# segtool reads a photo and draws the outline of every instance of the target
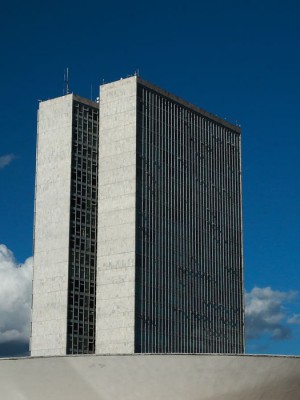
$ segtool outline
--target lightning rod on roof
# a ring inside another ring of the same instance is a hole
[[[69,70],[68,66],[65,70],[64,77],[65,89],[65,93],[66,95],[69,94]]]

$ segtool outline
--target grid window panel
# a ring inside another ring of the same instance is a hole
[[[71,195],[69,269],[68,314],[67,337],[67,354],[90,354],[95,352],[95,331],[96,297],[95,291],[96,283],[97,235],[97,229],[96,225],[97,217],[98,189],[98,135],[99,113],[98,109],[74,100],[73,107],[72,167],[71,186]]]
[[[136,298],[135,351],[145,353],[242,353],[244,349],[243,276],[242,244],[240,134],[140,84],[138,88],[137,147],[136,247]]]

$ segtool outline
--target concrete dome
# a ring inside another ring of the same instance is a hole
[[[76,356],[11,359],[0,359],[0,376],[1,398],[8,400],[143,400],[282,400],[300,400],[300,357],[231,355],[137,355],[128,355]]]

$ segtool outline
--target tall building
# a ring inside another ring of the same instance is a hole
[[[239,128],[135,76],[101,86],[100,94],[99,141],[99,158],[97,163],[98,139],[98,104],[71,95],[41,103],[39,113],[36,192],[34,279],[31,355],[89,353],[111,353],[242,353],[244,348],[243,275],[241,202],[241,161]],[[91,114],[91,123],[84,124],[84,109],[88,122]],[[84,146],[91,156],[83,155]],[[83,110],[76,115],[76,106]],[[95,225],[98,212],[97,233]]]
[[[31,348],[31,355],[56,355],[84,353],[94,353],[95,345],[96,255],[97,251],[97,201],[98,159],[99,105],[75,95],[70,94],[65,96],[40,103],[38,114],[38,125],[35,202],[34,247],[34,267]]]
[[[242,353],[244,348],[243,317],[243,271],[242,248],[240,129],[148,83],[136,76],[102,86],[100,96],[99,199],[97,288],[96,353],[176,353],[211,352]]]

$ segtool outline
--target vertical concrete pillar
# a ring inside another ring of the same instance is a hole
[[[101,86],[100,101],[100,137],[99,160],[99,193],[98,240],[97,293],[96,353],[134,353],[135,293],[135,213],[136,191],[136,123],[137,77],[130,78]]]

